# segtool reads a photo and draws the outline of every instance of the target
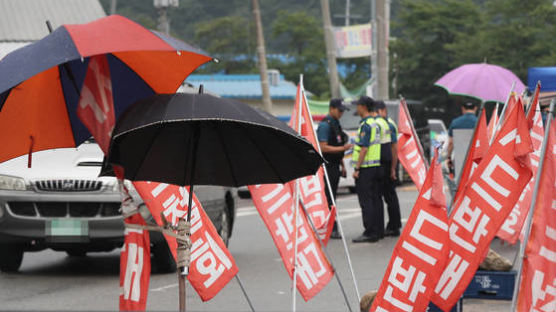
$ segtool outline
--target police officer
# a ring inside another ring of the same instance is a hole
[[[365,230],[363,234],[353,240],[354,243],[365,242],[375,242],[384,237],[384,223],[383,208],[379,190],[382,175],[380,165],[381,148],[380,143],[380,129],[375,120],[371,115],[371,111],[373,110],[374,102],[370,97],[363,96],[356,102],[357,106],[357,113],[362,117],[355,142],[352,161],[354,168],[353,176],[356,182],[356,189],[359,201],[362,211],[363,222]]]
[[[343,160],[345,151],[351,149],[353,145],[348,143],[347,135],[343,131],[339,121],[345,111],[349,109],[341,99],[332,99],[329,104],[329,113],[319,124],[317,130],[317,136],[323,156],[327,162],[326,167],[330,184],[334,199],[336,198],[337,190],[340,177],[346,177],[346,169]],[[335,222],[331,238],[336,239],[341,238],[337,230],[337,226]],[[328,189],[325,191],[329,205],[333,205]]]
[[[381,155],[382,182],[380,192],[382,197],[387,205],[388,219],[388,223],[384,232],[385,236],[400,236],[401,216],[398,197],[395,189],[397,158],[397,127],[394,121],[387,116],[387,109],[384,101],[376,101],[374,107],[376,111],[374,115],[375,120],[380,127]]]

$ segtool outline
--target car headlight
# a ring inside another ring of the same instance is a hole
[[[0,190],[15,190],[22,191],[26,190],[26,185],[24,179],[16,177],[1,175],[0,176]]]

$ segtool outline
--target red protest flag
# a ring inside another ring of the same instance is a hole
[[[148,231],[143,229],[130,229],[126,228],[124,234],[124,243],[121,250],[120,263],[120,286],[121,292],[119,302],[119,311],[144,311],[146,307],[149,285],[151,264],[150,263],[150,240]],[[143,218],[140,215],[136,214],[123,220],[126,224],[145,225]]]
[[[555,267],[556,259],[556,216],[555,193],[556,166],[554,162],[556,158],[554,154],[556,146],[556,124],[552,123],[545,155],[543,169],[541,174],[539,188],[529,240],[527,244],[524,258],[522,276],[520,283],[520,292],[518,296],[518,311],[554,311],[556,307],[556,285],[555,281],[556,273]]]
[[[527,119],[529,128],[532,128],[534,125],[534,121],[538,107],[539,103],[539,98],[541,85],[540,81],[536,84],[536,88],[530,103],[531,103],[526,117]]]
[[[450,258],[442,274],[439,279],[432,296],[432,302],[446,312],[454,306],[470,283],[492,240],[517,201],[523,189],[530,180],[532,173],[528,155],[532,152],[532,145],[522,106],[515,105],[496,137],[488,152],[465,187],[461,196],[455,203],[453,212],[449,220],[450,246]]]
[[[489,140],[487,132],[486,115],[483,108],[479,117],[477,126],[472,139],[468,153],[468,156],[461,172],[460,175],[458,188],[454,197],[456,199],[454,203],[462,193],[463,188],[467,183],[473,172],[487,152],[489,147]]]
[[[232,256],[216,230],[210,219],[204,211],[197,197],[193,193],[193,207],[191,213],[191,258],[188,279],[191,284],[203,301],[210,300],[232,280],[237,273],[238,269]],[[188,209],[187,200],[189,196],[189,188],[174,185],[152,182],[133,182],[135,188],[146,204],[158,225],[163,225],[161,213],[169,224],[176,225],[179,219],[185,217]],[[177,255],[177,242],[175,237],[168,235],[164,235],[175,260]]]
[[[334,225],[335,216],[331,216],[331,210],[329,209],[326,194],[326,185],[324,182],[324,170],[321,166],[315,175],[303,177],[299,179],[301,200],[321,238],[326,244],[330,237],[333,228],[328,226],[331,218]],[[315,134],[312,117],[309,111],[306,101],[305,91],[300,83],[297,88],[296,100],[294,106],[289,125],[311,143],[316,150],[320,150],[318,144],[319,144]],[[292,193],[294,188],[292,182],[289,183]]]
[[[405,227],[395,247],[389,264],[370,311],[426,311],[431,296],[437,281],[448,258],[449,247],[448,220],[446,208],[446,200],[443,190],[443,179],[441,166],[437,161],[437,154],[432,161],[421,191]]]
[[[498,103],[496,103],[496,105],[493,111],[488,124],[487,129],[488,138],[489,142],[491,141],[495,133],[495,129],[499,119],[498,112]]]
[[[523,261],[522,272],[517,300],[517,311],[556,311],[556,123],[552,122],[550,129],[539,186],[530,235],[527,244]]]
[[[533,192],[534,185],[536,180],[537,169],[539,164],[544,131],[541,113],[537,109],[533,119],[533,126],[530,130],[530,135],[534,151],[530,156],[533,175],[531,179],[523,191],[518,201],[505,221],[497,234],[498,237],[514,245],[520,237],[526,217],[530,208]]]
[[[426,161],[420,147],[420,142],[413,130],[413,123],[409,114],[405,100],[401,99],[399,107],[398,124],[399,137],[397,146],[398,148],[398,158],[403,167],[404,167],[419,190],[421,189],[425,179],[427,170],[426,167]]]
[[[111,134],[115,124],[115,118],[112,89],[112,85],[108,63],[106,55],[98,55],[90,57],[80,97],[77,108],[77,115],[93,136],[105,155],[108,155],[108,151],[110,143]]]
[[[142,228],[146,224],[142,216],[138,213],[138,209],[123,182],[120,175],[123,169],[119,167],[114,170],[118,176],[118,180],[122,201],[121,205],[125,228],[124,235],[124,243],[121,250],[120,263],[120,286],[119,307],[120,311],[144,311],[146,307],[150,277],[151,266],[150,257],[150,237],[148,231]]]
[[[295,234],[294,225],[295,221],[293,208],[294,202],[289,187],[282,184],[266,184],[262,185],[249,186],[253,201],[266,226],[270,233],[289,275],[293,280],[294,264],[294,248]],[[307,221],[307,216],[300,209],[297,222],[298,228],[297,245],[298,243],[297,262],[297,288],[306,302],[317,294],[327,285],[334,275],[334,270],[325,255],[318,240]]]

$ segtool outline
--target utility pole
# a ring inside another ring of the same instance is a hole
[[[110,11],[110,15],[112,15],[116,14],[117,2],[117,0],[111,0]]]
[[[158,11],[159,15],[158,22],[158,30],[168,35],[169,35],[170,31],[170,20],[167,13],[167,9],[170,7],[179,7],[179,0],[154,0],[154,6]]]
[[[320,0],[322,12],[324,31],[327,56],[328,70],[331,95],[332,98],[339,98],[339,81],[337,69],[336,56],[336,48],[334,39],[332,31],[332,25],[331,21],[329,4],[328,0]]]
[[[258,0],[252,0],[253,12],[254,17],[256,26],[257,42],[257,52],[259,64],[259,68],[261,80],[262,95],[263,109],[269,113],[273,112],[272,111],[272,104],[270,95],[269,84],[269,79],[267,69],[266,56],[264,38],[259,5]]]
[[[377,37],[377,29],[376,6],[376,0],[371,0],[371,22],[370,20],[371,28],[371,37],[372,35],[371,42],[372,45],[371,50],[371,81],[370,85],[371,89],[371,94],[367,94],[373,98],[377,97],[378,93],[378,86],[377,88],[378,83],[377,74],[378,70],[377,61],[377,46],[378,42]]]
[[[345,26],[349,26],[350,24],[350,0],[346,0],[345,17]]]
[[[377,38],[377,56],[376,60],[378,69],[377,74],[377,98],[381,100],[386,100],[389,98],[388,69],[388,40],[387,36],[389,20],[389,0],[376,0],[376,20],[377,28],[376,26]]]

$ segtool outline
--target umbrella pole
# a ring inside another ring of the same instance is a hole
[[[521,283],[523,264],[525,256],[525,252],[528,242],[532,226],[535,207],[538,199],[538,195],[543,167],[544,167],[545,155],[548,144],[549,135],[551,131],[551,124],[553,121],[553,117],[554,107],[556,103],[554,99],[551,101],[545,129],[544,139],[542,145],[539,164],[537,169],[537,173],[532,199],[528,213],[526,217],[525,229],[523,241],[521,242],[519,250],[518,265],[517,275],[515,280],[513,296],[512,297],[512,311],[517,311],[517,298],[519,294],[519,290]]]
[[[188,181],[190,185],[188,201],[188,206],[187,219],[180,219],[178,225],[178,233],[180,236],[185,235],[187,239],[183,240],[178,240],[178,274],[179,296],[179,312],[186,312],[186,281],[189,271],[190,258],[191,254],[190,228],[191,214],[193,201],[194,183],[193,184],[194,177],[194,173],[196,166],[196,161],[197,155],[196,151],[198,147],[199,137],[199,125],[195,125],[193,131],[193,138],[191,142],[191,163],[190,170],[188,173],[189,178]]]
[[[359,302],[361,299],[353,267],[347,243],[341,223],[339,213],[336,205],[336,201],[333,194],[327,170],[326,165],[322,164],[326,186],[329,195],[333,206],[336,207],[335,212],[335,218],[338,230],[343,244],[344,250],[352,278],[354,286],[355,291]],[[304,98],[304,102],[306,106],[307,111],[312,123],[312,116],[309,109],[301,76],[301,84]],[[319,144],[317,144],[317,148],[320,155],[322,156],[322,152]],[[316,139],[317,135],[313,126],[313,134]]]

